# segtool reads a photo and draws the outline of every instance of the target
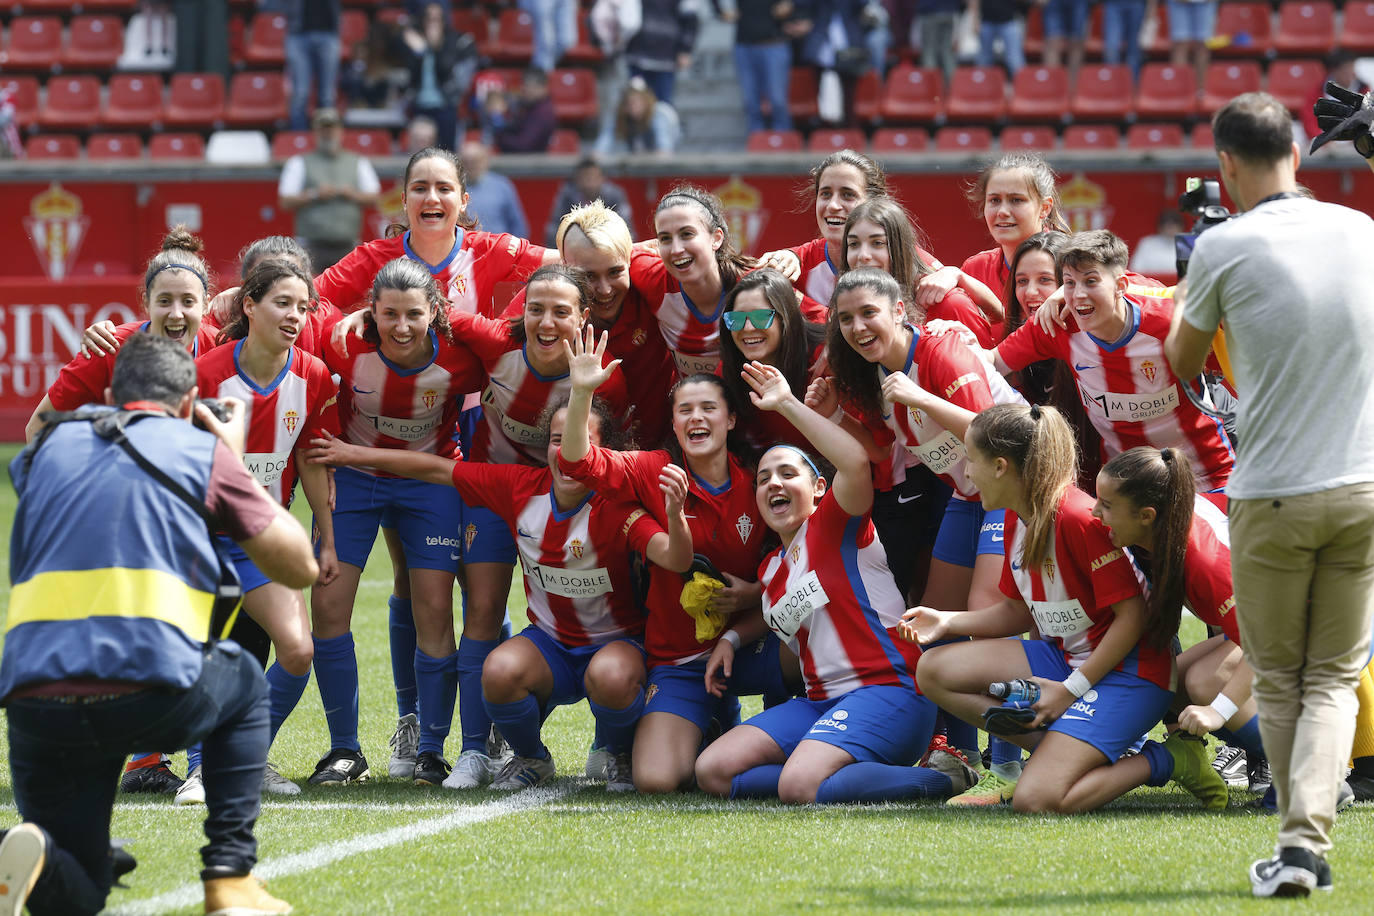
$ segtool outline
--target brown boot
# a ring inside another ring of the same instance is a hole
[[[266,891],[263,882],[251,875],[208,879],[203,882],[205,897],[205,911],[208,916],[275,916],[292,912],[292,905],[274,897]]]

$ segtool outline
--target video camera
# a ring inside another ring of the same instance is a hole
[[[1220,184],[1217,180],[1191,177],[1185,183],[1186,191],[1179,197],[1178,206],[1180,214],[1195,217],[1191,232],[1176,234],[1175,241],[1177,274],[1180,280],[1185,277],[1188,263],[1198,236],[1207,229],[1236,217],[1221,204]]]

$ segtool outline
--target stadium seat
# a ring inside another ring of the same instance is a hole
[[[1027,60],[1041,59],[1043,55],[1044,43],[1043,5],[1039,3],[1032,3],[1026,15],[1024,30],[1023,50]]]
[[[1319,56],[1329,53],[1335,43],[1335,7],[1329,0],[1286,0],[1279,6],[1279,22],[1274,42],[1276,51],[1281,55],[1304,56]]]
[[[50,71],[58,65],[61,54],[62,30],[61,20],[54,16],[17,16],[12,20],[9,28],[5,68],[9,70],[34,71]]]
[[[923,152],[928,149],[930,142],[929,132],[921,128],[882,128],[875,132],[872,143],[872,151],[878,153],[906,153]]]
[[[1129,68],[1123,65],[1086,65],[1081,68],[1069,107],[1072,117],[1078,121],[1109,121],[1118,122],[1126,119],[1131,110],[1133,78]]]
[[[944,80],[941,71],[936,68],[921,68],[903,62],[889,72],[880,103],[880,113],[885,122],[900,124],[907,123],[935,123],[943,111]]]
[[[1085,40],[1085,51],[1087,59],[1096,60],[1101,59],[1104,50],[1103,7],[1101,3],[1092,3],[1089,9],[1089,18]]]
[[[1201,113],[1209,117],[1236,96],[1244,93],[1258,91],[1262,88],[1262,74],[1260,63],[1256,60],[1214,61],[1207,68],[1200,104]]]
[[[819,116],[818,101],[819,86],[817,72],[809,67],[791,67],[789,79],[789,109],[794,122],[804,123],[816,120]]]
[[[80,5],[82,9],[88,12],[96,11],[128,14],[133,12],[138,7],[140,0],[80,0]],[[33,0],[28,0],[28,5],[33,6]]]
[[[964,66],[957,68],[951,81],[946,108],[946,119],[952,123],[982,123],[999,121],[1004,118],[1007,110],[1005,73],[1001,68]]]
[[[854,117],[862,124],[871,124],[879,120],[881,95],[883,90],[883,84],[876,70],[871,70],[858,78],[855,85],[853,107]]]
[[[1337,42],[1341,49],[1362,53],[1374,53],[1374,0],[1348,0],[1342,8],[1343,18]]]
[[[285,160],[292,156],[309,152],[315,150],[315,140],[312,131],[300,131],[282,130],[275,133],[271,142],[271,155],[274,160]]]
[[[1214,151],[1214,137],[1210,122],[1201,122],[1194,126],[1190,133],[1189,138],[1190,145],[1196,150],[1202,150],[1210,153]]]
[[[25,156],[31,159],[77,159],[80,154],[80,142],[76,136],[68,134],[41,134],[30,137],[25,144]]]
[[[596,81],[591,69],[555,69],[550,75],[548,86],[558,124],[576,126],[596,119],[599,111]]]
[[[789,152],[802,151],[804,146],[801,134],[794,129],[784,131],[756,131],[751,133],[748,138],[746,148],[750,152]]]
[[[205,157],[206,161],[215,164],[268,164],[271,160],[271,150],[266,136],[262,131],[252,130],[225,130],[213,133],[207,145]]]
[[[565,65],[590,66],[598,64],[604,60],[604,52],[592,41],[585,13],[579,13],[577,39],[576,43],[565,51],[562,60]]]
[[[20,127],[25,127],[33,123],[37,118],[39,93],[37,79],[32,76],[2,76],[0,80],[0,89],[8,89],[10,102],[15,108],[15,122]]]
[[[1069,79],[1067,69],[1062,67],[1026,66],[1018,72],[1012,83],[1012,97],[1008,113],[1012,121],[1050,122],[1065,119],[1069,109]]]
[[[958,127],[950,126],[941,128],[935,134],[935,151],[940,152],[984,152],[992,149],[992,133],[987,127]]]
[[[250,66],[280,68],[285,64],[285,42],[287,30],[286,18],[283,14],[261,12],[254,15],[244,40],[245,45],[243,58]]]
[[[117,69],[131,71],[165,71],[173,69],[175,61],[175,21],[169,12],[136,12],[129,20],[124,30],[124,48],[116,65]]]
[[[518,9],[510,8],[502,11],[499,19],[497,39],[487,41],[484,47],[486,55],[496,62],[525,66],[529,64],[534,52],[534,43],[533,20],[530,13]]]
[[[581,140],[579,134],[575,131],[567,129],[556,129],[552,134],[548,150],[549,154],[568,155],[578,155],[581,151]]]
[[[1300,115],[1311,107],[1321,90],[1326,70],[1320,60],[1278,60],[1270,64],[1267,76],[1267,91],[1274,96],[1296,115]]]
[[[1273,41],[1271,23],[1271,6],[1265,2],[1222,2],[1218,7],[1213,31],[1214,39],[1209,44],[1213,49],[1213,55],[1219,57],[1263,58],[1273,53]]]
[[[235,74],[231,81],[224,119],[226,124],[233,128],[272,127],[286,120],[288,112],[287,94],[283,75],[275,72],[253,71]]]
[[[45,101],[39,112],[38,123],[45,128],[62,128],[89,129],[98,123],[100,107],[100,83],[97,77],[89,75],[69,76],[52,76],[47,83]]]
[[[171,126],[195,129],[209,129],[223,118],[225,92],[223,78],[217,73],[179,73],[172,76],[167,106],[164,116],[164,123]]]
[[[342,144],[344,148],[364,156],[373,157],[391,156],[394,140],[390,131],[380,128],[370,129],[347,129],[344,133]]]
[[[120,19],[114,16],[82,15],[73,17],[69,28],[66,47],[59,60],[65,69],[83,69],[108,70],[115,67],[124,48],[123,25]]]
[[[999,136],[999,146],[1005,151],[1029,150],[1034,151],[1053,151],[1056,145],[1056,134],[1051,126],[1012,126],[1003,130]]]
[[[339,33],[340,37],[340,55],[342,59],[352,59],[355,46],[361,44],[366,44],[371,26],[367,13],[361,10],[349,9],[341,12]]]
[[[485,9],[478,7],[452,9],[451,20],[453,29],[459,33],[468,34],[480,45],[488,41],[490,30],[490,18]]]
[[[821,129],[813,132],[808,139],[807,149],[811,152],[824,154],[844,149],[862,150],[866,145],[866,139],[864,133],[857,129]]]
[[[1172,49],[1172,42],[1170,38],[1167,3],[1157,4],[1158,25],[1154,32],[1153,41],[1144,47],[1148,58],[1158,60],[1166,60],[1171,57]]]
[[[1177,67],[1167,64],[1147,63],[1143,68],[1138,85],[1134,108],[1137,116],[1143,120],[1157,119],[1180,120],[1192,117],[1197,113],[1196,78],[1194,70],[1188,67]]]
[[[110,78],[106,102],[101,118],[101,125],[149,129],[162,118],[163,110],[163,83],[161,77],[144,74],[115,74]]]
[[[199,134],[187,133],[179,134],[157,133],[151,136],[148,149],[150,159],[203,159],[205,152],[204,140]]]
[[[1149,150],[1181,148],[1184,144],[1183,128],[1177,124],[1136,124],[1131,126],[1126,135],[1126,147],[1131,150]]]
[[[143,154],[143,145],[139,135],[131,133],[110,133],[108,134],[93,134],[89,139],[86,146],[87,159],[141,159]]]
[[[1067,128],[1063,136],[1063,148],[1067,151],[1113,151],[1119,149],[1121,138],[1120,132],[1114,125],[1074,125]]]

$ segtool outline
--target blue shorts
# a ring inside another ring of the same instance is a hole
[[[267,584],[271,581],[256,565],[236,542],[222,535],[218,535],[217,540],[225,555],[234,565],[241,584],[242,592],[246,594],[262,586]]]
[[[921,756],[930,742],[937,710],[932,702],[908,688],[895,686],[864,686],[833,699],[819,700],[796,698],[762,712],[744,723],[764,730],[789,757],[802,740],[816,740],[848,752],[858,762],[870,761],[901,766],[913,765]]]
[[[1103,754],[1109,763],[1116,761],[1124,751],[1137,743],[1168,711],[1174,694],[1135,675],[1111,670],[1049,727],[1049,731],[1063,733],[1089,744]],[[1058,644],[1039,640],[1021,640],[1033,676],[1062,681],[1072,672]]]
[[[1169,37],[1173,42],[1204,42],[1213,36],[1217,7],[1217,0],[1204,0],[1204,2],[1180,2],[1180,0],[1169,0],[1167,5],[1168,11]]]
[[[711,722],[722,709],[722,699],[707,693],[704,681],[707,657],[680,665],[660,665],[649,670],[644,713],[667,712],[690,721],[705,734]],[[732,709],[737,696],[766,695],[780,698],[788,695],[779,659],[781,644],[776,635],[769,632],[765,637],[740,647],[735,656],[726,700]]]
[[[980,502],[951,498],[948,502],[932,552],[934,558],[960,567],[973,568],[977,556],[987,554],[1000,556],[1004,554],[1002,535],[1004,510],[985,510]]]
[[[1085,38],[1090,5],[1089,0],[1048,0],[1043,9],[1043,30],[1045,38]]]
[[[460,503],[456,490],[450,486],[398,478],[375,477],[350,468],[339,468],[335,473],[336,507],[333,516],[338,560],[363,569],[370,554],[380,525],[394,527],[400,535],[408,568],[431,569],[453,573],[457,571],[462,541],[460,535]]]
[[[592,657],[608,643],[578,647],[567,647],[534,625],[529,625],[518,635],[532,642],[542,655],[552,674],[553,688],[545,709],[545,713],[554,707],[574,704],[586,698],[584,678]],[[611,642],[625,642],[636,648],[643,658],[644,648],[635,640],[624,638]]]
[[[492,562],[514,564],[517,560],[517,550],[513,533],[504,519],[492,510],[464,501],[460,497],[457,501],[459,506],[462,537],[461,558],[463,563]]]

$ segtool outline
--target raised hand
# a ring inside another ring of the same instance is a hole
[[[617,359],[604,366],[602,364],[608,340],[608,332],[602,332],[598,338],[596,330],[589,322],[580,334],[573,334],[571,341],[564,339],[562,344],[568,363],[569,378],[574,389],[586,392],[594,391],[609,380],[621,361]]]
[[[928,396],[927,392],[915,381],[905,373],[894,372],[888,375],[882,383],[882,394],[887,401],[919,409],[922,405],[924,398]]]
[[[666,464],[659,475],[659,483],[660,489],[664,496],[665,509],[668,516],[672,517],[683,511],[683,506],[687,495],[689,482],[686,470],[674,464]]]
[[[818,377],[811,382],[805,394],[804,401],[805,405],[822,416],[830,418],[839,408],[839,402],[838,393],[833,382],[827,377]]]
[[[752,361],[744,366],[741,375],[751,389],[750,398],[755,407],[761,410],[777,411],[790,400],[796,400],[785,377],[780,370],[773,366],[756,361]]]

